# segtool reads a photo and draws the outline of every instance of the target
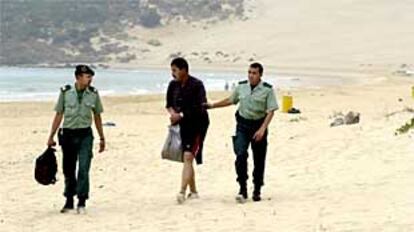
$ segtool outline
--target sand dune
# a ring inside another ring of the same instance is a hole
[[[354,68],[395,68],[402,64],[411,64],[414,57],[412,52],[414,36],[412,25],[414,21],[414,17],[411,13],[414,9],[414,3],[409,0],[402,0],[397,3],[383,0],[365,0],[357,1],[343,0],[331,1],[327,0],[305,1],[260,0],[256,1],[248,0],[246,4],[246,14],[247,20],[239,20],[233,19],[215,24],[201,23],[189,23],[174,24],[165,28],[147,30],[140,28],[132,29],[128,32],[138,40],[131,39],[128,43],[131,47],[130,53],[136,52],[138,59],[130,64],[111,64],[116,66],[157,65],[168,62],[170,54],[178,54],[185,55],[192,63],[200,65],[238,66],[242,67],[251,60],[258,60],[263,62],[268,66],[280,69],[287,67],[302,67],[325,68],[337,67]],[[155,47],[149,46],[150,52],[141,53],[143,42],[151,39],[158,39],[163,46]]]

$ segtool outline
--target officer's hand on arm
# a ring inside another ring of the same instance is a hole
[[[225,107],[233,104],[232,100],[230,98],[226,98],[222,100],[214,103],[203,103],[203,104],[207,109],[211,109]]]
[[[204,104],[203,102],[203,107],[207,109],[213,109],[214,107],[213,103],[205,102]]]

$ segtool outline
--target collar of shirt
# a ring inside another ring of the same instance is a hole
[[[76,88],[76,84],[73,85],[73,91],[74,89],[77,93],[81,92],[85,92],[83,93],[88,94],[92,93],[92,90],[88,87],[90,86],[87,87],[83,90],[79,90]]]
[[[260,89],[263,85],[263,81],[261,81],[255,86],[250,85],[251,94],[254,94],[252,93]]]
[[[189,75],[187,80],[183,83],[182,82],[178,82],[180,87],[180,88],[184,89],[183,88],[191,87],[193,86],[194,78],[190,75]]]
[[[78,102],[81,103],[83,99],[84,96],[87,95],[91,94],[92,92],[89,87],[89,86],[87,87],[83,90],[79,90],[76,88],[76,84],[74,84],[73,87],[73,89],[76,93],[77,99],[78,97]]]

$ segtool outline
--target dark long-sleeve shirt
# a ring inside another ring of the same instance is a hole
[[[206,98],[206,94],[204,86],[202,82],[196,78],[189,76],[189,78],[183,87],[180,82],[173,80],[169,83],[168,89],[167,91],[166,108],[172,107],[177,113],[183,113],[184,117],[183,120],[196,121],[201,120],[207,116],[207,112],[203,104],[207,102]]]
[[[190,76],[183,87],[180,82],[173,80],[170,82],[167,90],[166,101],[166,109],[171,107],[178,113],[183,113],[183,117],[179,123],[183,146],[192,146],[195,142],[198,136],[201,140],[200,148],[196,156],[196,160],[198,164],[202,164],[202,152],[203,142],[206,135],[209,124],[209,119],[207,111],[203,104],[207,102],[205,89],[202,81]]]

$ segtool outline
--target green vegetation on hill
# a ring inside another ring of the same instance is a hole
[[[140,26],[151,28],[163,26],[175,19],[180,19],[190,22],[205,20],[222,20],[232,16],[239,17],[243,14],[243,0],[118,0],[0,0],[0,65],[13,65],[87,62],[91,63],[108,61],[110,54],[118,54],[126,51],[128,47],[123,47],[116,43],[111,43],[110,38],[127,38],[125,30],[134,26]],[[107,44],[98,50],[92,46],[91,38],[100,37],[101,42],[107,40]],[[129,54],[125,61],[126,63],[130,59],[135,59],[133,55]]]

